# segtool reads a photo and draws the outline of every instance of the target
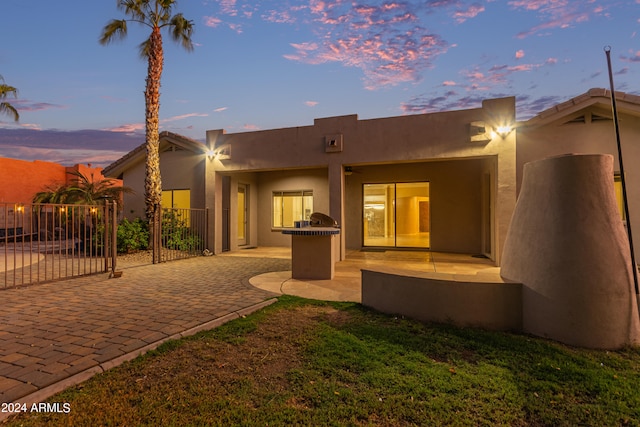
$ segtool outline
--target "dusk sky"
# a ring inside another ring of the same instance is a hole
[[[595,87],[610,88],[604,46],[611,46],[615,89],[640,95],[640,0],[425,0],[421,1],[365,0],[179,0],[175,9],[195,24],[193,53],[185,52],[164,33],[165,61],[161,92],[160,128],[204,142],[207,129],[225,129],[228,133],[311,125],[314,118],[352,114],[364,119],[479,107],[482,99],[515,95],[519,121]],[[65,164],[84,163],[105,166],[144,142],[144,89],[147,63],[139,58],[137,46],[149,36],[149,29],[131,23],[127,39],[104,47],[97,42],[102,29],[109,19],[125,17],[113,0],[2,0],[0,34],[0,75],[20,92],[17,99],[8,99],[21,113],[17,124],[0,115],[0,156],[29,160],[43,160]]]

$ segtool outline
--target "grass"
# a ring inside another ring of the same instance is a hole
[[[257,313],[187,339],[167,343],[158,349],[51,398],[49,402],[69,403],[72,412],[65,414],[23,414],[10,420],[8,426],[159,426],[302,425],[539,426],[603,426],[640,425],[640,349],[631,348],[613,352],[577,349],[533,337],[418,322],[374,312],[357,304],[316,302],[292,297],[282,297],[279,302]]]

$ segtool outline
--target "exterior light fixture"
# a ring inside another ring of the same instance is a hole
[[[212,149],[208,149],[210,150],[207,150],[206,154],[209,160],[213,160],[215,157],[215,151]]]
[[[346,166],[344,169],[344,174],[347,176],[352,175],[353,171],[352,167],[350,166]]]
[[[513,130],[511,126],[509,125],[502,125],[495,128],[495,132],[503,138],[503,139],[507,137],[509,133]]]
[[[212,154],[212,158],[211,156],[208,158],[213,159],[211,158],[218,160],[227,160],[231,158],[231,146],[227,144],[210,151]],[[209,156],[209,151],[208,154]]]

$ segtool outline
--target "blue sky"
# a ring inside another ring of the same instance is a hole
[[[161,92],[160,128],[202,141],[207,129],[224,129],[230,133],[314,124],[314,118],[356,113],[362,119],[479,107],[482,99],[516,95],[518,119],[523,119],[595,87],[610,87],[604,46],[611,46],[615,89],[640,95],[640,0],[347,0],[178,0],[175,10],[194,22],[194,52],[187,53],[165,36],[165,63]],[[0,34],[0,72],[6,83],[19,89],[18,98],[9,100],[20,111],[20,123],[12,123],[7,116],[0,116],[0,156],[30,160],[45,160],[70,165],[77,163],[108,164],[144,141],[144,88],[147,63],[139,58],[137,45],[149,36],[147,28],[131,24],[127,39],[104,47],[97,42],[102,29],[110,19],[126,17],[116,7],[115,0],[2,0]]]

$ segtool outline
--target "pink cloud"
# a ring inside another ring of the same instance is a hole
[[[222,112],[228,109],[228,107],[222,107],[212,110],[217,113]]]
[[[285,58],[309,64],[317,64],[329,62],[339,62],[345,66],[358,68],[364,73],[364,84],[367,89],[374,89],[384,86],[420,80],[423,71],[433,66],[433,59],[444,52],[450,47],[440,36],[417,24],[419,12],[424,12],[425,5],[406,2],[391,2],[356,4],[342,0],[337,0],[331,3],[320,0],[312,0],[310,6],[311,18],[316,28],[317,40],[300,43],[293,43],[294,52],[284,55]]]
[[[217,0],[220,5],[222,13],[227,14],[233,16],[237,15],[238,12],[236,8],[236,0]]]
[[[130,133],[134,133],[140,131],[144,131],[145,127],[144,123],[134,123],[130,124],[126,124],[113,128],[101,129],[105,131],[115,132]]]
[[[456,82],[454,81],[445,81],[441,84],[444,86],[456,86]]]
[[[274,10],[270,10],[262,14],[262,19],[268,22],[277,23],[286,23],[290,24],[296,22],[296,17],[293,16],[290,11],[286,10],[282,11]]]
[[[68,106],[58,104],[54,104],[45,102],[34,102],[29,100],[20,99],[10,102],[18,111],[23,112],[27,112],[42,111],[56,109],[67,109]]]
[[[518,50],[517,52],[516,50],[515,57],[516,59],[520,59],[524,57],[525,55],[525,54],[524,50]]]
[[[459,10],[454,13],[453,17],[458,23],[462,23],[469,19],[474,18],[481,13],[485,11],[485,6],[478,4],[472,4],[465,10]]]
[[[210,16],[205,16],[204,19],[204,25],[210,27],[215,28],[221,24],[222,20],[216,17]]]
[[[484,71],[478,66],[468,70],[463,70],[461,73],[467,83],[459,85],[469,91],[487,91],[494,87],[502,85],[508,85],[510,77],[517,73],[530,72],[546,66],[554,65],[558,60],[550,58],[541,63],[535,63],[512,65],[503,64],[499,65],[494,65]]]
[[[512,0],[507,3],[514,9],[519,9],[532,12],[536,12],[542,22],[538,25],[530,28],[521,32],[516,36],[519,38],[524,38],[543,31],[559,28],[561,29],[570,27],[580,23],[587,22],[592,15],[599,15],[606,14],[606,7],[594,5],[595,0]]]
[[[621,54],[620,59],[625,62],[631,62],[635,63],[636,62],[640,62],[640,51],[635,51],[637,52],[630,52],[629,56],[622,55]]]
[[[208,117],[208,114],[204,113],[189,113],[181,115],[175,116],[161,120],[160,122],[162,123],[166,123],[181,120],[188,118],[195,117]]]
[[[317,101],[305,101],[304,105],[311,107],[316,107],[314,106],[318,105],[318,102]]]

